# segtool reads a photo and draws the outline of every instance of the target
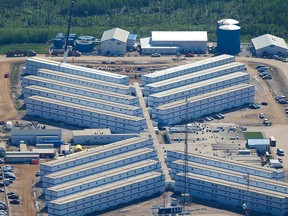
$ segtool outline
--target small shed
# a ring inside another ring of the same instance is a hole
[[[6,152],[6,155],[4,159],[5,161],[5,163],[27,163],[32,164],[30,163],[34,160],[38,160],[39,158],[39,154],[34,152],[21,152],[17,151],[19,152]]]
[[[251,149],[255,149],[259,155],[264,155],[266,152],[270,147],[270,143],[269,139],[263,138],[265,139],[247,139],[247,148]]]

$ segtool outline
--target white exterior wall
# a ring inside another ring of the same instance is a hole
[[[285,181],[285,172],[270,168],[267,168],[259,166],[248,164],[243,163],[235,161],[231,161],[216,157],[208,156],[203,155],[205,154],[201,154],[189,153],[188,160],[189,161],[193,162],[207,165],[237,172],[242,173],[249,173],[249,174],[269,179],[273,179],[279,181]],[[171,163],[176,160],[183,159],[184,159],[184,154],[183,152],[179,152],[171,151],[168,150],[166,154],[167,155],[166,160],[168,167],[171,167]]]
[[[223,66],[220,66],[192,73],[161,81],[146,85],[144,88],[144,94],[145,96],[167,90],[175,88],[194,83],[206,80],[224,75],[230,74],[234,72],[238,72],[243,71],[245,70],[245,66],[244,64],[236,63],[231,63]]]
[[[95,89],[94,88],[84,87],[79,85],[71,84],[63,82],[55,81],[44,78],[32,76],[22,77],[22,89],[28,86],[33,85],[39,86],[43,87],[62,91],[81,95],[100,99],[104,100],[108,100],[114,102],[121,103],[129,105],[137,105],[139,104],[139,100],[137,97],[109,92]],[[25,94],[25,89],[24,92]]]
[[[171,54],[175,54],[179,53],[179,48],[177,47],[155,47],[151,46],[153,47],[141,47],[141,53],[146,55],[150,55],[155,53],[171,55]]]
[[[49,201],[65,196],[76,193],[103,185],[131,177],[151,171],[157,172],[161,172],[161,167],[160,162],[153,160],[146,160],[131,164],[122,166],[118,168],[87,176],[88,177],[79,178],[76,180],[65,183],[58,184],[57,186],[48,188],[45,193],[45,201]]]
[[[101,164],[98,162],[93,162],[82,165],[78,167],[70,168],[68,168],[63,171],[56,172],[46,175],[43,177],[42,186],[45,192],[45,188],[52,187],[58,184],[59,184],[74,180],[87,176],[105,171],[110,169],[115,168],[129,164],[138,162],[139,161],[147,159],[157,159],[157,154],[154,149],[151,149],[145,148],[141,151],[133,151],[134,155],[128,154],[130,157],[121,158],[117,157],[117,160],[113,161],[109,160],[109,161],[103,164]]]
[[[121,84],[125,85],[129,85],[129,77],[125,75],[121,75],[94,69],[87,68],[85,67],[77,66],[66,63],[61,63],[54,61],[42,59],[35,57],[36,58],[31,58],[26,60],[26,71],[25,69],[26,74],[37,75],[37,71],[42,68],[67,73],[92,78],[109,82]]]
[[[194,72],[214,67],[226,64],[233,62],[235,62],[235,56],[225,55],[221,55],[211,58],[202,60],[188,64],[174,67],[168,69],[157,71],[156,72],[144,75],[141,78],[141,84],[144,86],[150,83],[156,82],[167,79],[171,78],[176,77]]]
[[[104,41],[101,42],[101,54],[104,55],[111,55],[120,56],[125,55],[126,51],[126,49],[127,43],[111,38],[113,39],[111,39]]]
[[[249,209],[256,212],[261,212],[266,214],[279,215],[286,215],[288,211],[287,210],[288,205],[287,201],[287,197],[283,196],[274,195],[272,190],[270,194],[269,191],[265,190],[262,192],[255,192],[253,187],[250,187],[251,192],[250,190],[247,194],[247,189],[246,185],[244,186],[226,181],[220,182],[215,178],[215,181],[211,180],[214,178],[208,179],[204,177],[193,175],[188,175],[188,193],[195,197],[211,200],[227,205],[238,207],[242,209],[242,205],[246,202],[248,195],[249,205]],[[183,187],[183,176],[177,175],[175,186],[175,190],[182,193]],[[197,177],[194,179],[193,177]]]
[[[40,164],[40,170],[41,176],[47,175],[47,174],[65,169],[79,165],[96,160],[108,156],[124,153],[131,150],[134,150],[146,147],[152,147],[153,143],[151,138],[147,137],[135,137],[128,139],[113,143],[109,145],[96,147],[89,150],[80,152],[62,157],[57,160],[55,160]]]
[[[231,74],[218,77],[196,83],[191,84],[168,90],[159,93],[153,94],[148,96],[148,106],[150,107],[154,107],[159,106],[162,104],[166,104],[175,101],[202,94],[210,92],[228,87],[233,86],[240,84],[245,83],[249,84],[250,80],[250,76],[248,73],[240,72],[239,72]]]
[[[151,40],[152,46],[175,46],[179,47],[179,51],[183,53],[184,52],[201,53],[206,53],[207,42],[205,41],[168,41],[170,42],[164,41],[155,41]]]
[[[27,115],[38,116],[47,119],[65,123],[78,126],[92,128],[108,128],[114,133],[136,133],[140,132],[146,128],[146,122],[144,118],[133,116],[126,115],[122,114],[117,116],[113,112],[100,110],[101,109],[91,108],[91,110],[83,110],[80,106],[76,106],[72,109],[73,103],[57,104],[57,100],[53,100],[53,103],[43,101],[44,98],[41,98],[41,101],[32,97],[26,98],[26,107]]]
[[[94,135],[88,136],[90,135],[84,136],[85,135],[77,136],[73,135],[73,143],[75,144],[88,145],[107,144],[114,142],[117,142],[126,139],[139,136],[138,134],[115,134],[103,135],[97,134],[99,135]]]
[[[58,100],[66,102],[74,103],[80,105],[101,109],[105,110],[119,113],[129,115],[140,117],[143,117],[143,113],[141,107],[139,107],[128,105],[112,102],[105,100],[100,99],[96,99],[71,93],[54,90],[46,88],[39,88],[36,86],[29,86],[22,89],[22,94],[24,95],[24,99],[25,103],[27,98],[35,95]]]
[[[155,107],[152,111],[152,118],[157,120],[159,124],[176,124],[182,122],[186,119],[186,114],[189,119],[194,119],[206,115],[219,112],[236,107],[239,107],[249,103],[253,103],[255,95],[254,86],[247,85],[247,87],[242,89],[235,89],[235,91],[224,92],[219,95],[213,95],[209,97],[205,96],[208,94],[203,94],[203,98],[198,98],[197,100],[193,100],[193,96],[188,99],[188,108],[185,101],[177,106],[173,106],[169,109],[169,104],[166,103],[167,109],[163,109],[159,107]]]
[[[39,69],[37,73],[37,76],[49,79],[56,80],[61,82],[70,83],[77,85],[79,85],[106,91],[118,93],[120,94],[131,95],[131,90],[129,86],[125,85],[124,85],[102,81],[95,79],[91,79],[86,77],[69,74],[56,71],[53,71],[45,69]]]
[[[265,52],[269,53],[267,54],[275,55],[279,55],[279,52],[282,56],[287,57],[288,51],[288,50],[281,47],[275,46],[269,46],[259,49],[256,50],[256,54],[258,57],[262,57]]]
[[[132,201],[164,192],[165,188],[164,176],[159,173],[152,172],[129,178],[128,179],[98,187],[98,191],[95,191],[92,189],[85,192],[68,196],[67,195],[66,202],[61,202],[64,198],[57,199],[48,203],[48,215],[62,215],[60,216],[83,215],[95,211],[99,211],[113,207],[118,205],[122,203],[127,203]],[[68,201],[72,198],[71,202]],[[111,197],[111,191],[113,195]]]

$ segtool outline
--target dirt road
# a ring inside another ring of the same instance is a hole
[[[9,211],[10,215],[15,216],[33,216],[36,214],[33,197],[32,192],[32,186],[35,180],[35,174],[39,169],[39,165],[28,165],[25,164],[21,165],[14,165],[16,179],[13,184],[11,184],[8,188],[8,192],[15,192],[19,195],[21,203],[18,205],[10,205],[9,207]]]
[[[10,94],[10,79],[8,78],[4,78],[5,73],[9,72],[10,75],[10,63],[6,62],[0,62],[0,121],[2,121],[14,119],[17,117],[17,113],[14,107],[14,104]]]

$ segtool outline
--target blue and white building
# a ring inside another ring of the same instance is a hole
[[[245,83],[233,86],[210,92],[200,95],[192,97],[187,98],[187,101],[184,99],[169,103],[158,106],[151,110],[152,114],[151,117],[159,123],[164,125],[171,124],[175,124],[185,122],[187,116],[189,120],[190,120],[214,113],[220,112],[234,107],[238,107],[254,102],[254,86]]]
[[[125,75],[121,75],[109,72],[78,66],[66,63],[60,63],[56,61],[49,60],[36,57],[26,59],[26,63],[25,74],[36,75],[39,69],[46,69],[71,74],[91,78],[108,82],[121,84],[126,85],[130,84],[129,83],[129,77]]]
[[[138,133],[142,131],[146,128],[146,120],[140,117],[128,115],[96,108],[89,107],[81,105],[38,96],[32,96],[25,99],[26,103],[26,107],[27,115],[37,116],[43,118],[56,121],[63,122],[68,124],[91,128],[109,128],[114,133]]]
[[[250,74],[243,72],[234,72],[234,73],[206,80],[188,85],[183,86],[176,88],[153,94],[148,96],[148,107],[156,107],[168,103],[198,95],[214,91],[228,87],[240,84],[245,83],[249,84],[250,80]]]
[[[244,203],[248,207],[249,211],[265,214],[274,215],[286,215],[288,205],[287,201],[288,189],[288,184],[284,182],[285,180],[285,171],[280,171],[275,169],[248,164],[196,153],[189,153],[188,158],[187,177],[186,181],[188,186],[188,193],[193,197],[215,201],[222,204],[232,206],[236,208],[242,209]],[[179,193],[183,193],[184,181],[184,168],[185,170],[184,156],[184,152],[178,152],[168,151],[166,161],[170,169],[171,178],[175,180],[175,191]],[[246,187],[249,181],[249,188]]]
[[[163,70],[153,72],[142,76],[141,78],[141,82],[142,86],[144,86],[150,83],[152,83],[176,77],[187,74],[206,69],[211,68],[230,63],[235,62],[235,56],[225,55],[222,55],[218,56],[202,60],[187,64],[174,67]]]

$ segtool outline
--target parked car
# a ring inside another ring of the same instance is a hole
[[[280,148],[277,148],[277,155],[282,156],[284,156],[284,150]]]
[[[153,53],[152,55],[151,53],[151,57],[161,57],[161,54],[157,53]]]
[[[191,53],[187,53],[186,55],[185,53],[185,57],[193,57],[195,56]]]
[[[9,192],[8,191],[7,196],[12,195],[18,195],[14,192]]]
[[[11,194],[13,195],[9,195],[8,198],[9,199],[18,199],[20,197],[16,194]]]
[[[287,97],[283,95],[277,95],[275,98],[277,101],[281,99],[285,99]]]
[[[259,116],[259,118],[264,118],[264,116],[265,118],[264,113],[260,113]]]
[[[35,175],[36,177],[40,176],[40,171],[37,171]]]
[[[4,192],[5,190],[2,188],[0,188],[0,192]]]
[[[262,104],[261,105],[267,106],[268,104],[268,102],[264,101],[260,103]]]
[[[264,79],[272,79],[272,76],[268,74],[262,77]]]
[[[282,104],[288,104],[288,101],[284,99],[281,99],[277,101],[279,102],[277,103]]]
[[[16,205],[20,204],[20,200],[16,199],[12,199],[14,200],[10,200],[10,204],[18,204]]]

